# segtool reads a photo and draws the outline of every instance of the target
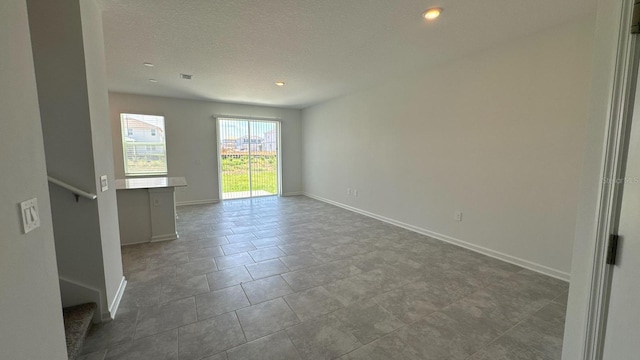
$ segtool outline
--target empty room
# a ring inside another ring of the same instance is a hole
[[[634,116],[640,47],[640,6],[630,0],[342,1],[285,0],[255,1],[199,0],[4,0],[0,6],[1,87],[0,162],[4,169],[0,216],[0,358],[10,360],[66,359],[89,360],[122,359],[185,360],[285,359],[634,359],[639,309],[637,228],[640,131]]]

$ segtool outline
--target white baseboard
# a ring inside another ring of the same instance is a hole
[[[133,245],[146,244],[158,242],[169,241],[178,239],[181,237],[177,234],[174,236],[166,236],[166,238],[153,239],[141,241],[132,242],[128,243],[121,243],[121,247]]]
[[[565,272],[510,255],[445,235],[389,218],[344,204],[338,202],[305,192],[304,195],[311,198],[337,206],[378,220],[418,233],[477,252],[512,264],[568,282],[570,279],[570,274]]]
[[[164,241],[175,240],[179,238],[179,236],[177,232],[173,233],[165,234],[160,235],[152,236],[149,242],[159,242]]]
[[[221,201],[218,199],[204,199],[206,200],[202,200],[186,201],[176,202],[176,206],[198,205],[209,204],[218,203]]]
[[[296,191],[298,192],[292,192],[284,193],[280,196],[286,197],[293,196],[297,196],[304,195],[304,192],[300,191]]]
[[[110,317],[111,319],[115,319],[118,308],[126,287],[127,283],[127,282],[124,276],[123,276],[115,297],[111,303],[109,307],[109,311]]]
[[[126,243],[121,243],[121,247],[125,246],[136,245],[146,243],[150,243],[150,241],[148,240],[143,240],[145,241],[141,241]]]

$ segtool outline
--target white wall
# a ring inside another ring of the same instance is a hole
[[[217,171],[216,122],[211,118],[213,114],[277,118],[281,119],[282,191],[284,195],[302,192],[302,162],[301,111],[292,109],[224,103],[116,93],[110,93],[109,99],[110,105],[116,178],[124,178],[124,171],[119,113],[139,113],[165,116],[168,171],[170,176],[185,176],[189,186],[175,190],[177,203],[201,202],[219,200]]]
[[[569,278],[580,172],[582,163],[590,84],[593,18],[589,17],[434,68],[408,73],[405,77],[384,82],[376,87],[303,110],[304,166],[305,193],[382,216],[450,241],[464,242],[467,246],[565,279]],[[463,222],[455,222],[453,216],[456,210],[463,211]],[[347,196],[347,187],[359,190],[359,197]]]
[[[26,360],[35,359],[47,359],[58,360],[67,359],[62,316],[62,310],[58,285],[51,212],[49,202],[42,134],[25,0],[3,0],[0,4],[0,96],[2,115],[0,122],[0,166],[3,170],[0,197],[0,356],[4,359]],[[41,226],[28,234],[22,235],[19,202],[37,197],[40,213]]]
[[[115,189],[104,192],[99,191],[99,176],[106,173],[113,184],[113,161],[111,156],[110,129],[101,21],[101,13],[94,0],[56,1],[28,0],[28,9],[48,174],[84,190],[99,195],[96,201],[81,199],[78,203],[69,191],[52,184],[50,190],[59,276],[75,283],[100,292],[99,309],[103,317],[109,316],[108,310],[116,296],[116,292],[123,277],[122,270]],[[77,294],[69,292],[70,287],[63,287],[62,300],[64,306],[74,305],[82,298]],[[87,297],[84,302],[95,301]]]
[[[571,275],[571,283],[565,325],[565,334],[563,348],[563,359],[570,360],[583,358],[583,354],[587,323],[588,306],[596,240],[596,229],[598,213],[598,203],[601,193],[605,138],[607,129],[613,86],[617,47],[622,7],[622,2],[613,0],[599,0],[598,2],[593,54],[592,89],[583,169],[581,179]]]

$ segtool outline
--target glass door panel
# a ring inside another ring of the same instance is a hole
[[[279,187],[278,155],[279,133],[278,122],[270,121],[218,118],[218,130],[219,138],[218,143],[221,195],[223,200],[230,199],[277,195]]]

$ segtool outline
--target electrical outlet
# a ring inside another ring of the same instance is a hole
[[[460,222],[462,221],[462,211],[457,211],[454,213],[454,217],[455,221]]]
[[[23,225],[24,235],[31,231],[40,226],[39,211],[37,203],[37,197],[32,199],[28,200],[21,203],[21,213]]]

